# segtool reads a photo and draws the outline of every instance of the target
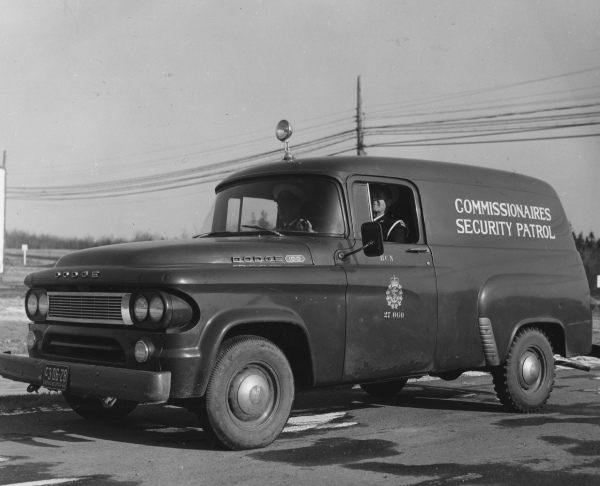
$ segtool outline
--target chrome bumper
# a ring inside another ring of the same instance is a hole
[[[168,401],[171,385],[171,372],[154,372],[72,363],[56,362],[49,360],[44,360],[9,354],[0,354],[0,376],[12,380],[42,386],[42,373],[46,363],[65,365],[69,366],[69,380],[67,392],[82,396],[91,395],[101,397],[111,397],[135,401],[143,403],[158,403]]]

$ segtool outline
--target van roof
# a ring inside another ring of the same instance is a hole
[[[419,180],[502,188],[517,190],[557,197],[556,193],[552,187],[544,181],[517,173],[456,163],[400,158],[365,156],[336,156],[296,159],[292,162],[282,161],[268,163],[241,170],[227,177],[216,187],[217,192],[223,186],[242,179],[267,176],[280,176],[288,174],[325,175],[345,182],[351,175],[384,176],[418,181]]]

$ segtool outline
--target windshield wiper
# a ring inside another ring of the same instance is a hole
[[[276,235],[281,237],[284,236],[284,235],[275,230],[270,229],[263,227],[255,225],[242,225],[243,228],[256,229],[265,231]]]
[[[215,236],[220,236],[233,233],[230,231],[221,231],[219,232],[212,232],[204,233],[197,235],[196,235],[191,238],[197,238]]]

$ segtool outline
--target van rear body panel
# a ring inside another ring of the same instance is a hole
[[[551,335],[564,333],[564,352],[567,357],[590,353],[592,320],[589,305],[590,295],[580,257],[576,250],[568,221],[555,191],[542,181],[507,173],[501,187],[485,185],[491,182],[484,179],[471,184],[451,184],[427,181],[414,181],[420,191],[428,243],[432,251],[438,287],[438,369],[478,366],[482,357],[478,352],[462,353],[465,343],[469,348],[478,340],[477,319],[486,318],[490,320],[498,348],[500,361],[504,360],[510,343],[519,327],[535,324],[551,330]],[[520,190],[507,188],[510,182]]]

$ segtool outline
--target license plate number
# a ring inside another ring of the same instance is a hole
[[[60,365],[46,364],[43,370],[42,385],[47,388],[61,391],[65,391],[68,385],[69,371],[69,366]]]

